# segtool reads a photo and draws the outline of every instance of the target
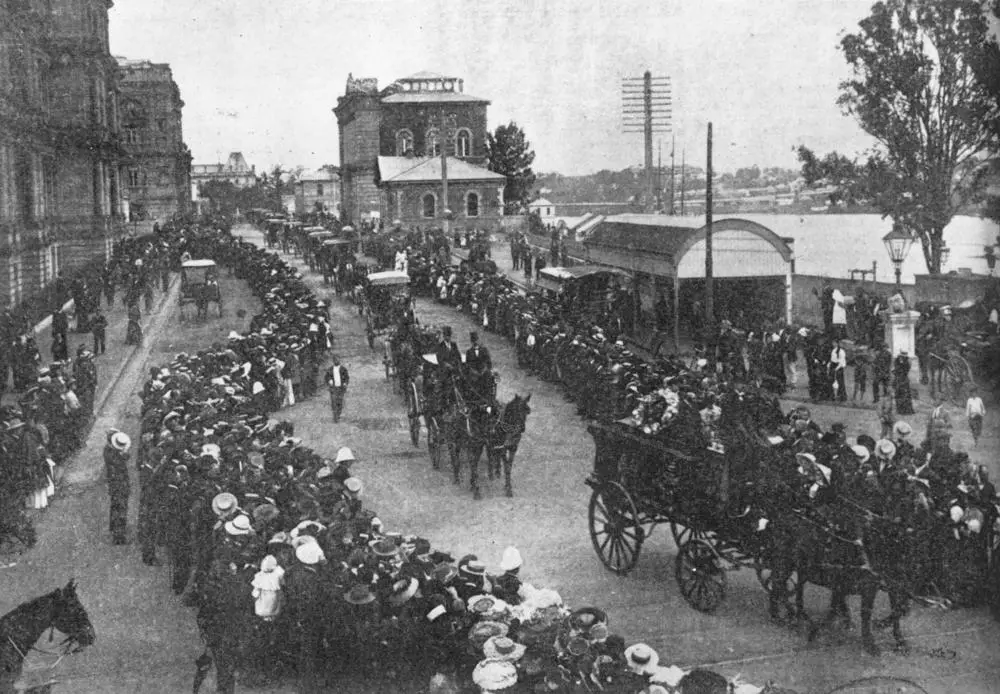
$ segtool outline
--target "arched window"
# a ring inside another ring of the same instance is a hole
[[[440,143],[439,132],[437,128],[432,128],[427,131],[425,142],[425,148],[427,156],[439,156],[441,152],[440,149]]]
[[[458,131],[456,136],[455,151],[457,157],[467,157],[471,156],[471,132],[467,129],[463,128]]]
[[[412,132],[406,129],[404,129],[396,132],[396,156],[405,156],[413,152],[413,136]]]
[[[422,199],[422,216],[426,218],[434,218],[436,215],[436,196],[432,193],[426,193]]]
[[[469,192],[466,197],[466,217],[479,217],[479,195],[475,192]]]

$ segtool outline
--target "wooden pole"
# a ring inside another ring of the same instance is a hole
[[[654,184],[652,171],[653,163],[653,115],[652,92],[652,79],[651,72],[647,70],[643,76],[644,87],[645,153],[646,185],[646,198],[644,206],[646,212],[651,212],[655,201],[653,188]]]
[[[712,236],[713,214],[713,168],[712,163],[713,129],[711,121],[708,125],[707,140],[706,205],[705,270],[705,330],[708,335],[715,335],[714,308],[713,263],[713,241]]]
[[[675,139],[672,135],[672,140],[670,156],[671,163],[670,194],[669,198],[670,202],[670,211],[669,213],[671,216],[675,214],[674,208],[675,196],[675,167],[674,163],[675,159]]]
[[[450,226],[447,211],[449,208],[449,198],[446,155],[447,151],[447,139],[446,135],[447,121],[444,110],[441,111],[441,124],[439,132],[441,167],[442,199],[441,214],[443,222],[442,228],[445,238],[450,238]]]

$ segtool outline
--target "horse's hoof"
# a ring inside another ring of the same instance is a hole
[[[511,487],[507,487],[505,490],[505,494],[507,498],[513,498],[514,496],[513,491]]]

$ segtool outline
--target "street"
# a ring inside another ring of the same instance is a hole
[[[354,472],[365,481],[365,502],[379,513],[387,531],[418,534],[457,556],[474,552],[495,572],[505,546],[516,545],[525,559],[522,575],[527,583],[556,589],[573,608],[592,604],[609,612],[611,632],[623,634],[627,643],[646,642],[659,651],[662,663],[685,667],[706,666],[759,685],[769,681],[804,692],[822,692],[854,678],[889,674],[918,682],[930,692],[995,692],[1000,660],[995,646],[1000,630],[985,609],[943,611],[914,607],[903,625],[914,651],[906,656],[890,651],[888,633],[879,638],[886,652],[880,659],[864,655],[857,630],[823,632],[815,644],[807,644],[804,632],[773,625],[767,619],[767,600],[751,569],[729,573],[726,600],[715,615],[698,614],[681,598],[674,579],[675,549],[667,528],[660,528],[644,546],[637,568],[625,578],[606,571],[592,549],[587,521],[588,488],[583,481],[592,467],[593,445],[583,421],[557,387],[519,370],[511,344],[478,328],[499,373],[499,400],[530,394],[532,410],[514,469],[514,499],[504,497],[502,481],[482,479],[484,500],[473,501],[465,469],[461,486],[451,485],[450,470],[432,470],[423,430],[419,447],[411,446],[404,404],[385,377],[380,344],[370,351],[355,306],[324,288],[321,277],[303,270],[318,295],[330,298],[336,352],[352,374],[343,419],[334,425],[325,393],[274,415],[294,422],[296,437],[331,458],[339,446],[350,446],[359,460]],[[110,395],[85,448],[70,465],[66,478],[73,481],[38,520],[39,545],[3,571],[2,612],[75,576],[97,632],[97,643],[81,654],[67,658],[57,667],[58,692],[188,692],[201,645],[192,614],[169,590],[167,569],[143,566],[135,546],[113,547],[106,532],[107,494],[101,481],[101,447],[106,427],[115,424],[137,436],[138,392],[149,366],[168,361],[176,351],[193,351],[246,326],[247,318],[236,317],[239,307],[252,316],[255,303],[245,286],[227,278],[223,290],[233,295],[224,318],[211,317],[207,323],[179,322],[175,303],[165,302],[147,338],[144,355],[134,360]],[[419,298],[417,316],[423,324],[451,325],[462,350],[468,345],[468,332],[477,328],[469,318],[448,307]],[[806,605],[815,617],[826,608],[828,590],[809,588]],[[138,487],[134,480],[129,529],[134,533]],[[814,416],[822,422],[833,417],[832,408],[816,407]],[[259,243],[260,234],[246,226],[236,232]],[[51,663],[52,658],[31,657],[28,664]],[[879,613],[888,610],[880,598]],[[857,624],[857,602],[851,601]]]

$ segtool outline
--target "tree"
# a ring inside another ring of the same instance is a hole
[[[990,156],[979,170],[978,189],[981,195],[978,201],[984,203],[983,215],[1000,223],[1000,196],[995,193],[996,182],[1000,180],[1000,106],[997,106],[987,119],[985,125],[990,133],[989,152]],[[1000,105],[1000,46],[995,33],[986,43],[978,61],[974,61],[973,68],[978,82],[988,93],[994,104]],[[990,7],[995,23],[1000,23],[1000,0],[991,0]]]
[[[504,195],[506,212],[516,212],[525,206],[530,199],[531,190],[536,178],[531,168],[535,155],[522,129],[513,122],[498,126],[494,133],[487,133],[487,153],[489,170],[507,177]]]
[[[874,187],[870,195],[880,212],[919,238],[927,267],[933,275],[940,271],[943,230],[960,207],[972,197],[977,159],[990,138],[985,123],[995,107],[988,91],[975,78],[973,66],[981,62],[988,35],[988,24],[979,0],[886,0],[873,4],[870,15],[859,23],[859,32],[844,36],[839,45],[854,76],[840,84],[839,103],[878,143],[869,163],[877,175],[867,180]]]

